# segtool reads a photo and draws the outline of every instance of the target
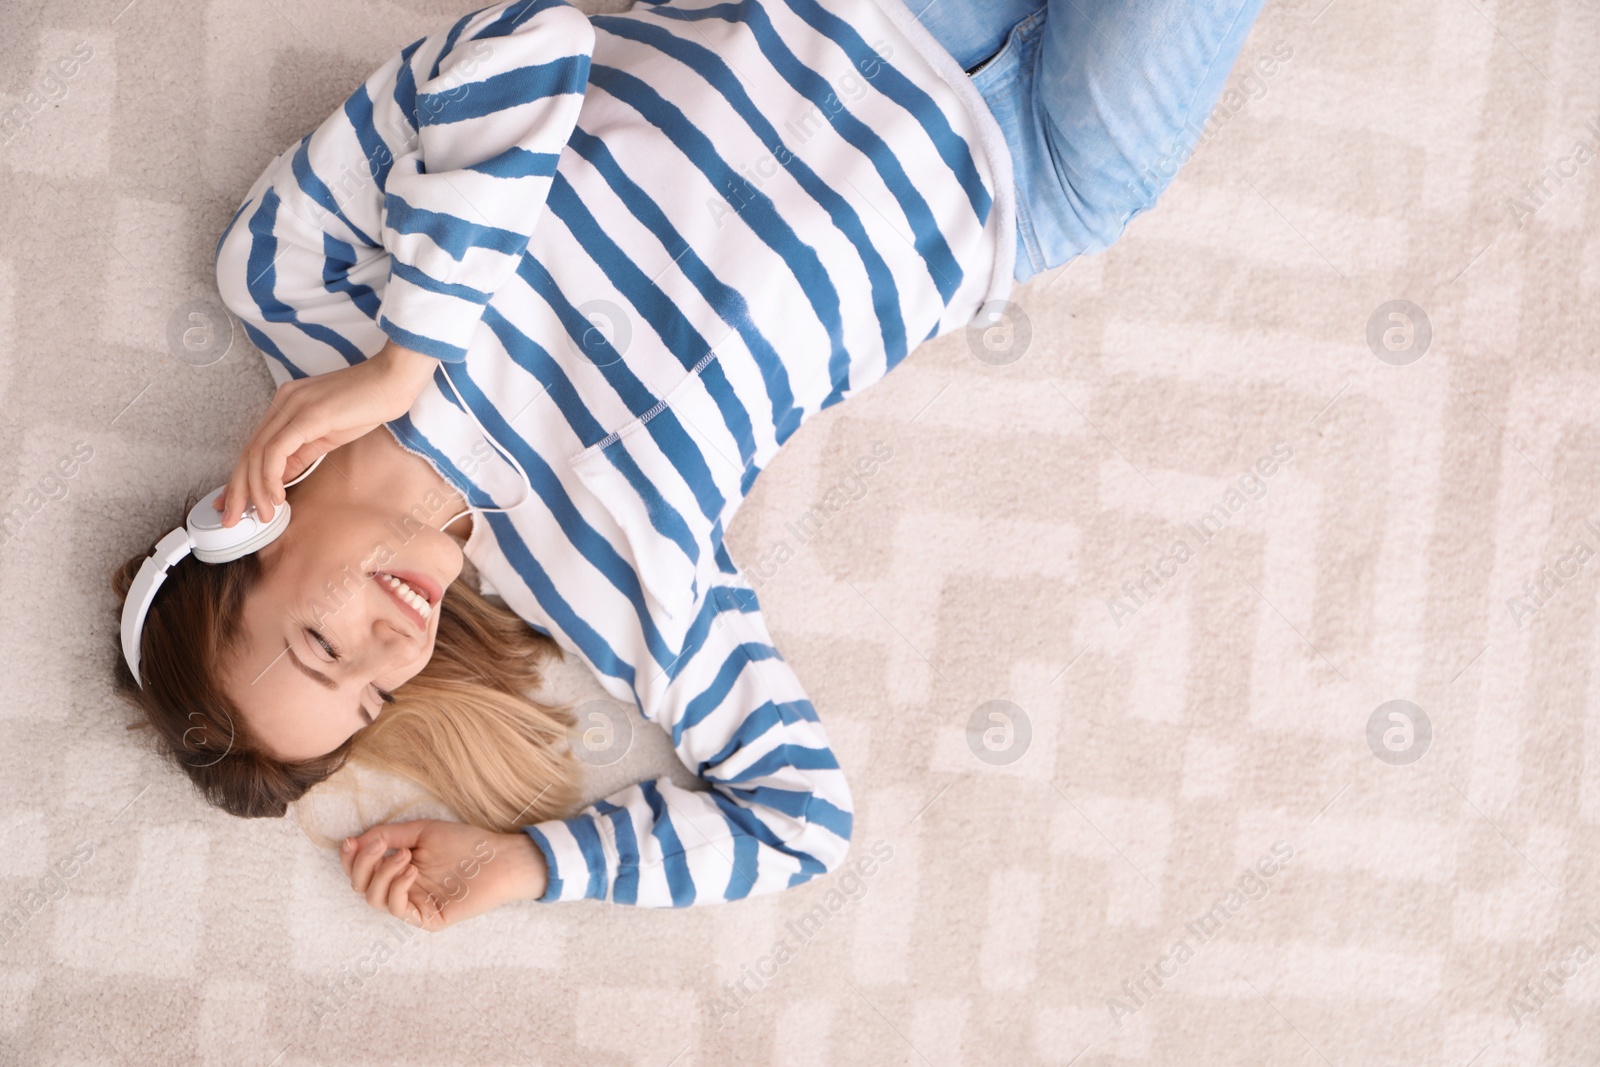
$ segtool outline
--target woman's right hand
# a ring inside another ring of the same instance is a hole
[[[284,483],[306,469],[318,457],[408,412],[439,365],[439,360],[390,343],[372,357],[336,371],[284,383],[277,391],[270,409],[259,422],[216,504],[225,527],[234,525],[252,501],[262,522],[271,521],[275,506],[284,502]]]
[[[372,906],[432,932],[488,911],[511,900],[541,898],[547,889],[548,868],[542,851],[526,833],[499,834],[461,823],[434,819],[379,825],[342,843],[341,862],[353,888]],[[385,859],[388,849],[397,850]]]

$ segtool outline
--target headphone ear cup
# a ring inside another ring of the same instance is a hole
[[[213,501],[228,488],[224,484],[195,504],[189,513],[186,523],[192,554],[202,562],[213,564],[232,561],[257,551],[281,535],[289,523],[291,511],[287,501],[275,507],[272,521],[263,523],[251,504],[233,527],[223,527],[220,514],[213,506]]]

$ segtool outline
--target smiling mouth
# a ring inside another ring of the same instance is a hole
[[[407,613],[422,631],[426,629],[434,609],[427,596],[402,579],[386,572],[377,572],[373,577]]]

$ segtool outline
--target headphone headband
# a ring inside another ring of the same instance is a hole
[[[291,511],[287,500],[275,508],[272,520],[264,523],[258,516],[253,503],[247,506],[239,521],[233,527],[224,527],[213,502],[228,489],[225,483],[209,493],[190,509],[183,527],[176,528],[161,538],[150,557],[144,560],[125,598],[121,618],[121,644],[125,659],[139,686],[143,688],[143,679],[139,669],[142,629],[155,595],[167,578],[169,569],[191,553],[200,561],[212,564],[228,562],[258,551],[281,535],[289,523]],[[284,488],[293,486],[308,476],[326,458],[323,454]]]

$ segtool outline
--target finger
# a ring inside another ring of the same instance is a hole
[[[378,865],[368,886],[365,895],[367,902],[375,908],[384,909],[393,882],[410,864],[410,850],[401,849]]]
[[[413,909],[407,893],[420,873],[419,868],[408,864],[401,875],[395,878],[390,887],[387,899],[387,906],[390,913],[396,917],[406,920]]]
[[[266,445],[261,458],[260,475],[263,488],[275,503],[284,500],[284,490],[289,460],[310,442],[301,425],[289,424],[273,440]]]
[[[370,906],[381,909],[385,908],[389,888],[394,878],[404,871],[407,861],[401,861],[405,853],[397,852],[383,860],[374,868],[371,879],[364,894],[365,899]]]
[[[242,459],[230,473],[220,498],[222,516],[221,520],[224,527],[231,527],[235,520],[235,503],[240,484],[242,465]]]
[[[306,443],[292,453],[286,461],[283,476],[284,485],[303,474],[318,457],[332,450],[325,439]]]
[[[263,522],[270,522],[273,514],[275,499],[268,493],[264,469],[265,455],[265,445],[253,449],[246,471],[250,497],[254,503],[258,517]]]
[[[244,447],[229,479],[229,487],[226,494],[227,504],[224,521],[226,525],[234,525],[241,518],[248,502],[248,485],[246,479],[249,443]]]
[[[253,450],[259,446],[264,434],[270,433],[280,417],[279,407],[273,406],[258,421],[240,453],[240,457],[229,480],[229,486],[225,495],[227,504],[224,514],[224,526],[231,526],[240,518],[249,502],[249,492],[248,471]]]
[[[264,447],[295,419],[299,394],[295,382],[288,382],[279,388],[269,408],[258,422],[241,456],[238,473],[238,491],[231,501],[237,515],[242,515],[245,508],[253,501],[262,520],[270,522],[273,501],[266,493],[258,472]]]
[[[290,467],[294,457],[307,451],[321,439],[321,433],[313,429],[314,413],[302,410],[292,418],[286,419],[270,439],[265,441],[259,461],[262,484],[275,503],[285,499],[285,482],[291,478]],[[320,453],[313,451],[300,470],[304,469]]]
[[[358,892],[365,892],[373,869],[389,848],[416,848],[423,830],[428,824],[429,820],[413,820],[408,822],[380,824],[354,837],[354,847],[350,855],[350,873],[352,885]]]
[[[233,525],[240,521],[250,503],[248,479],[248,459],[242,455],[237,468],[231,480],[231,485],[229,493],[228,524]]]
[[[352,877],[353,863],[358,845],[355,837],[347,837],[341,842],[340,851],[340,861],[347,879]]]
[[[381,835],[373,836],[363,835],[360,841],[359,848],[352,861],[351,884],[356,891],[363,893],[367,890],[375,868],[377,867],[388,847]]]
[[[415,848],[419,843],[423,830],[430,824],[431,820],[409,820],[411,821],[377,824],[355,838],[359,845],[378,837],[384,842],[384,846],[396,848],[402,847]]]

